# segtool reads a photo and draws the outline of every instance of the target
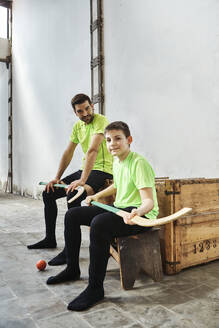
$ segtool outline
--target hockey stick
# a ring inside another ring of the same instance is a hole
[[[72,197],[72,198],[68,200],[68,203],[72,203],[73,201],[81,196],[84,191],[84,187],[80,186],[78,187],[76,187],[75,190],[77,191],[76,195]],[[54,184],[54,187],[58,187],[67,189],[69,186],[70,185],[62,184]],[[49,183],[45,182],[39,182],[39,185],[46,185]]]
[[[156,219],[149,219],[138,216],[133,217],[132,220],[135,224],[146,227],[149,227],[163,225],[171,222],[183,216],[193,210],[191,209],[193,208],[186,208],[186,207],[170,215],[162,218]],[[104,204],[95,201],[91,201],[91,204],[97,206],[106,210],[114,213],[122,217],[124,213],[128,213],[127,212],[117,208]]]

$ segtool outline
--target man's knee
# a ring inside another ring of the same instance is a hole
[[[67,194],[67,202],[68,209],[75,207],[81,206],[81,202],[87,197],[87,193],[85,189],[82,194],[73,201],[70,204],[68,201],[72,199],[73,197],[77,195],[77,190],[74,190],[74,191]]]
[[[54,200],[55,199],[54,194],[54,193],[50,188],[50,191],[48,192],[44,190],[42,194],[43,200],[45,202],[47,202],[49,200]]]

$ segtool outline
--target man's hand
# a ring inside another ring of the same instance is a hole
[[[68,194],[69,192],[73,192],[75,189],[76,188],[80,186],[84,186],[85,184],[85,182],[81,179],[77,180],[76,180],[71,183],[67,189],[66,193]]]
[[[86,204],[89,204],[87,205],[91,206],[91,201],[98,201],[99,199],[100,198],[95,195],[90,195],[92,196],[87,196],[85,200]]]
[[[123,219],[125,224],[134,225],[136,224],[130,220],[134,217],[134,216],[139,215],[137,209],[134,209],[130,212],[132,213],[128,213],[128,211],[126,215],[125,212],[123,216],[122,214]]]
[[[47,191],[48,194],[50,190],[50,187],[54,193],[54,184],[58,184],[62,182],[60,179],[53,179],[55,180],[51,180],[47,185],[46,184],[45,191]]]

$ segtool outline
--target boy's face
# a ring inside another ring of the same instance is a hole
[[[80,104],[76,104],[75,107],[75,113],[78,118],[87,124],[91,123],[93,121],[94,115],[94,108],[93,104],[88,104],[90,103],[86,100],[84,103]]]
[[[131,136],[127,137],[124,134],[122,130],[109,130],[111,131],[107,131],[105,135],[107,147],[108,151],[114,156],[116,156],[121,160],[125,159],[128,154],[130,150],[130,145],[132,141],[132,137]]]

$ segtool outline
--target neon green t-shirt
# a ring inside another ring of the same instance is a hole
[[[118,158],[115,158],[113,165],[113,171],[114,185],[117,190],[115,202],[114,203],[115,207],[121,208],[125,208],[131,206],[140,207],[141,203],[141,199],[139,189],[151,187],[153,192],[154,206],[152,210],[144,216],[150,219],[154,219],[158,216],[159,210],[157,199],[155,184],[155,175],[153,169],[144,157],[134,152],[130,152],[124,161],[120,162]]]
[[[77,144],[80,143],[84,154],[83,160],[82,169],[84,168],[85,156],[89,148],[91,141],[92,137],[96,134],[103,134],[105,128],[109,123],[106,117],[100,114],[94,114],[94,118],[92,122],[88,124],[80,120],[75,123],[73,127],[72,133],[70,139],[72,142]],[[112,168],[113,158],[111,154],[107,150],[105,138],[99,148],[96,160],[93,167],[93,170],[99,170],[108,173],[112,174]]]

